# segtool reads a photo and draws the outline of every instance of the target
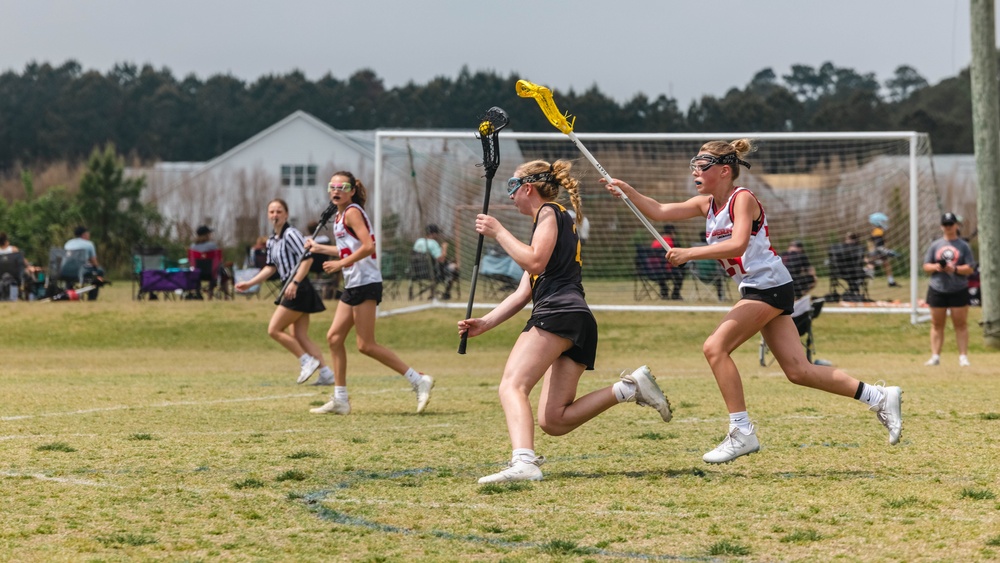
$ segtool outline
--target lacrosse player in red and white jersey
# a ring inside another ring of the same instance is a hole
[[[760,332],[790,382],[857,399],[866,403],[889,432],[889,444],[897,445],[902,429],[901,388],[863,383],[834,367],[811,364],[808,360],[792,318],[794,297],[792,279],[769,240],[767,222],[763,207],[752,192],[735,184],[742,166],[751,168],[743,158],[755,149],[749,138],[730,141],[712,141],[704,144],[690,164],[697,195],[683,202],[662,204],[638,192],[624,181],[613,179],[606,187],[613,196],[620,197],[615,188],[622,190],[645,216],[653,220],[674,221],[697,217],[705,217],[707,245],[688,248],[672,248],[666,254],[667,260],[676,267],[693,260],[717,259],[739,287],[741,298],[725,316],[703,345],[703,350],[715,377],[730,415],[730,429],[722,443],[702,457],[708,463],[727,463],[741,456],[757,452],[760,446],[755,427],[748,414],[740,375],[731,352]]]
[[[417,413],[423,412],[429,401],[435,379],[417,371],[405,363],[391,350],[377,343],[375,337],[376,307],[382,301],[383,282],[375,255],[375,242],[370,220],[364,209],[367,196],[365,187],[351,172],[341,171],[333,175],[328,186],[330,201],[338,207],[333,229],[336,245],[320,244],[311,239],[304,242],[308,251],[334,257],[323,262],[323,269],[328,273],[342,272],[345,288],[340,298],[332,324],[327,334],[327,340],[331,351],[335,382],[334,394],[329,402],[309,411],[316,414],[349,414],[351,410],[347,389],[347,358],[345,342],[351,328],[355,328],[358,350],[407,378],[417,398]]]

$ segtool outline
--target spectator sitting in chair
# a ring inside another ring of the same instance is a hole
[[[664,258],[663,262],[666,270],[666,276],[658,280],[660,288],[661,299],[682,300],[681,292],[684,279],[684,270],[685,266],[673,266]],[[675,242],[676,228],[671,224],[665,224],[662,228],[662,237],[667,244],[671,247],[678,246]],[[650,247],[656,249],[664,249],[658,240],[653,240]],[[672,283],[672,292],[668,288],[668,282]],[[663,254],[666,255],[666,250],[663,250]]]
[[[259,236],[254,245],[248,250],[247,267],[263,268],[266,263],[267,253],[266,246],[267,240],[267,236]]]
[[[889,227],[889,218],[883,213],[872,213],[869,217],[869,221],[873,228],[870,234],[871,249],[868,255],[870,264],[869,269],[871,276],[874,276],[874,266],[881,266],[886,278],[889,287],[898,287],[893,275],[891,259],[898,255],[896,252],[886,246],[885,240],[886,232]]]
[[[811,264],[801,241],[796,240],[791,242],[787,250],[781,255],[782,261],[792,277],[793,283],[793,291],[796,300],[807,294],[816,286],[816,273],[814,268]]]
[[[213,229],[205,225],[197,227],[195,241],[188,247],[191,251],[199,253],[204,253],[216,250],[219,248],[216,242],[212,240]],[[201,291],[201,287],[199,283],[199,288],[193,293],[188,295],[186,299],[195,299],[200,300],[204,298]],[[206,279],[209,283],[209,299],[211,299],[216,287],[216,278]],[[202,279],[205,280],[206,273],[202,272]],[[191,264],[192,268],[196,265]]]
[[[20,252],[19,248],[10,243],[8,234],[5,232],[0,232],[0,254],[11,254]],[[27,257],[23,257],[24,261],[24,272],[26,276],[33,276],[42,270],[42,268],[32,265],[27,259]]]
[[[211,239],[213,230],[205,224],[197,228],[195,242],[190,245],[190,249],[196,252],[206,252],[218,249],[217,243]]]
[[[442,239],[439,227],[435,224],[429,224],[426,228],[426,236],[416,240],[412,248],[414,252],[429,254],[435,260],[437,279],[445,282],[445,288],[441,298],[447,300],[451,298],[450,291],[454,282],[458,277],[458,267],[456,263],[448,261],[449,244]]]
[[[97,257],[96,248],[94,244],[90,239],[90,230],[85,226],[82,225],[75,228],[74,233],[74,238],[67,241],[64,245],[64,249],[70,251],[81,250],[85,250],[87,255],[87,263],[84,269],[84,279],[94,279],[95,288],[86,294],[89,301],[97,299],[100,286],[104,283],[103,277],[105,273],[99,264]]]

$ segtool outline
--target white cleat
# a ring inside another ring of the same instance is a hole
[[[926,361],[924,365],[927,366],[936,366],[940,364],[940,357],[936,355],[933,355],[930,359]]]
[[[417,413],[423,412],[430,400],[430,394],[435,382],[431,376],[424,374],[422,374],[419,382],[413,385],[413,389],[417,396]]]
[[[901,388],[897,386],[887,387],[880,385],[876,385],[883,393],[883,397],[879,404],[871,407],[870,410],[874,411],[879,421],[889,432],[889,441],[890,445],[894,445],[898,444],[902,432],[901,399],[902,392]]]
[[[321,375],[317,380],[309,385],[316,386],[327,386],[334,385],[335,381],[333,376],[325,377],[325,378]]]
[[[970,361],[966,355],[960,355],[959,358],[959,366],[962,367],[970,367],[971,365]]]
[[[481,484],[500,483],[519,481],[539,481],[544,478],[539,466],[545,462],[545,458],[541,456],[532,461],[528,461],[518,460],[509,462],[508,467],[500,472],[480,478],[477,483]]]
[[[748,455],[759,451],[760,444],[756,434],[756,427],[752,425],[750,434],[744,434],[736,427],[732,428],[726,438],[713,450],[703,455],[703,460],[708,463],[715,464],[728,463],[743,455]]]
[[[658,411],[664,422],[669,422],[672,417],[671,404],[655,381],[655,377],[651,373],[648,366],[643,365],[630,374],[621,374],[621,380],[634,384],[636,389],[633,399],[638,405],[651,407]]]
[[[351,412],[351,408],[349,400],[340,401],[333,399],[322,406],[310,409],[310,412],[316,414],[331,414],[346,415]]]
[[[320,360],[311,356],[301,366],[300,374],[297,380],[297,384],[301,384],[307,381],[311,377],[313,373],[317,371],[320,365]]]

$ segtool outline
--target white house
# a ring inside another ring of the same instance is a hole
[[[297,111],[216,158],[204,163],[159,163],[150,169],[129,171],[133,174],[144,174],[148,180],[144,199],[155,204],[173,227],[175,237],[187,239],[200,224],[208,224],[215,230],[217,240],[224,245],[250,241],[267,232],[266,207],[270,199],[281,198],[288,203],[291,223],[304,231],[309,221],[315,219],[328,204],[326,184],[333,171],[349,170],[360,176],[370,177],[373,159],[372,141],[365,141],[365,137],[375,138],[372,132],[349,133],[338,131],[304,111]]]
[[[367,209],[378,229],[388,223],[393,231],[384,233],[379,245],[395,239],[399,245],[423,235],[425,224],[436,223],[447,234],[455,227],[457,207],[481,207],[482,148],[474,130],[464,131],[460,139],[410,138],[384,147],[380,194],[374,193],[376,131],[339,131],[304,111],[297,111],[209,162],[162,162],[149,169],[127,171],[132,175],[145,174],[148,183],[143,199],[156,205],[172,227],[171,236],[189,241],[198,225],[206,224],[214,228],[216,240],[225,247],[248,244],[271,231],[266,219],[266,206],[271,199],[280,198],[288,203],[291,223],[305,233],[310,222],[316,220],[328,205],[327,182],[335,171],[350,170],[369,189]],[[445,177],[454,182],[459,175],[474,186],[466,196],[474,201],[460,201],[438,188]],[[515,141],[501,141],[505,157],[517,163],[522,154]],[[375,198],[381,196],[383,217],[375,217]]]

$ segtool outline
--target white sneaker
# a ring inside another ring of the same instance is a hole
[[[924,366],[936,366],[940,364],[940,357],[937,355],[933,355],[929,360],[925,362]]]
[[[639,406],[649,406],[659,412],[663,422],[669,422],[672,417],[671,405],[660,388],[655,382],[655,377],[651,373],[647,365],[643,365],[630,374],[621,374],[621,380],[634,384],[636,390],[633,399]]]
[[[885,387],[882,385],[876,385],[883,393],[883,397],[879,404],[869,408],[874,411],[881,424],[887,428],[889,432],[889,441],[890,445],[894,445],[898,444],[902,432],[901,399],[902,392],[899,386]]]
[[[960,355],[959,358],[959,366],[962,367],[970,367],[971,365],[970,361],[966,355]]]
[[[332,399],[322,406],[310,409],[310,412],[316,414],[331,414],[346,415],[351,412],[351,407],[348,399],[341,401],[334,399]]]
[[[545,462],[545,458],[541,456],[532,461],[527,461],[519,460],[509,462],[508,467],[500,472],[480,478],[477,483],[482,484],[523,481],[539,481],[544,478],[539,466]]]
[[[749,435],[743,434],[736,426],[732,429],[724,440],[713,450],[703,455],[704,462],[715,464],[728,463],[743,455],[748,455],[759,451],[760,447],[759,441],[756,435],[756,429],[753,424]]]
[[[313,386],[327,386],[334,385],[334,377],[332,374],[327,377],[323,377],[321,374],[316,381],[311,384]]]
[[[297,380],[297,384],[301,384],[307,381],[319,367],[320,363],[319,359],[309,356],[305,363],[301,364],[300,374]]]
[[[434,387],[434,379],[430,376],[422,373],[420,381],[417,384],[413,385],[413,389],[417,396],[417,413],[423,412],[429,402],[431,389]]]

